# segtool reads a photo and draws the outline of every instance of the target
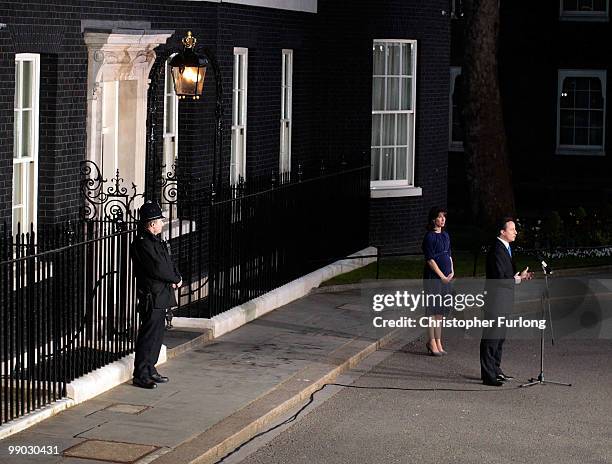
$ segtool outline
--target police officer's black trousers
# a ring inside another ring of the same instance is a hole
[[[155,365],[158,359],[164,334],[166,309],[152,309],[144,314],[140,313],[141,319],[141,323],[136,342],[136,347],[133,377],[142,380],[148,380],[153,375],[157,373]]]
[[[480,344],[481,380],[489,382],[494,381],[498,375],[502,373],[501,367],[502,349],[505,340],[506,332],[506,327],[493,327],[489,328],[483,328],[482,338]]]

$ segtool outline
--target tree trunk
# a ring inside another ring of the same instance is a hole
[[[514,199],[508,155],[507,144],[502,112],[497,63],[497,45],[499,26],[499,0],[465,0],[465,44],[463,74],[465,94],[464,93],[465,150],[467,158],[467,178],[469,185],[471,200],[471,208],[475,218],[485,227],[491,227],[499,217],[508,214],[513,215],[515,210]]]

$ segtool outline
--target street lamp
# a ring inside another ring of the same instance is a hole
[[[193,99],[199,99],[203,92],[206,72],[209,61],[206,57],[196,54],[194,49],[197,42],[191,31],[188,31],[186,37],[182,38],[183,47],[183,51],[173,56],[168,63],[171,69],[175,92],[178,97],[183,99],[190,97]]]
[[[182,40],[184,50],[172,56],[168,62],[170,67],[176,95],[181,99],[189,97],[193,100],[199,100],[204,90],[204,84],[207,68],[212,70],[216,88],[215,115],[215,131],[213,145],[213,163],[212,192],[221,185],[221,170],[219,165],[223,151],[223,94],[222,77],[216,57],[212,50],[208,48],[200,48],[196,51],[197,40],[190,30]],[[151,159],[155,158],[155,141],[153,117],[157,110],[155,95],[156,89],[152,84],[149,89],[152,103],[149,108],[150,133],[150,142],[149,147]]]

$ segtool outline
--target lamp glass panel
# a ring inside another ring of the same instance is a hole
[[[206,72],[206,67],[199,67],[198,70],[197,92],[198,95],[202,95],[203,93],[205,76]]]

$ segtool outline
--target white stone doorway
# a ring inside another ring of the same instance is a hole
[[[106,32],[85,30],[84,39],[88,49],[88,84],[87,159],[96,162],[108,187],[118,171],[123,181],[121,185],[128,189],[127,195],[132,194],[133,183],[141,194],[145,189],[147,93],[149,86],[149,73],[156,59],[155,48],[166,41],[174,31],[165,31],[114,29]],[[131,208],[138,208],[141,204],[132,204]]]

